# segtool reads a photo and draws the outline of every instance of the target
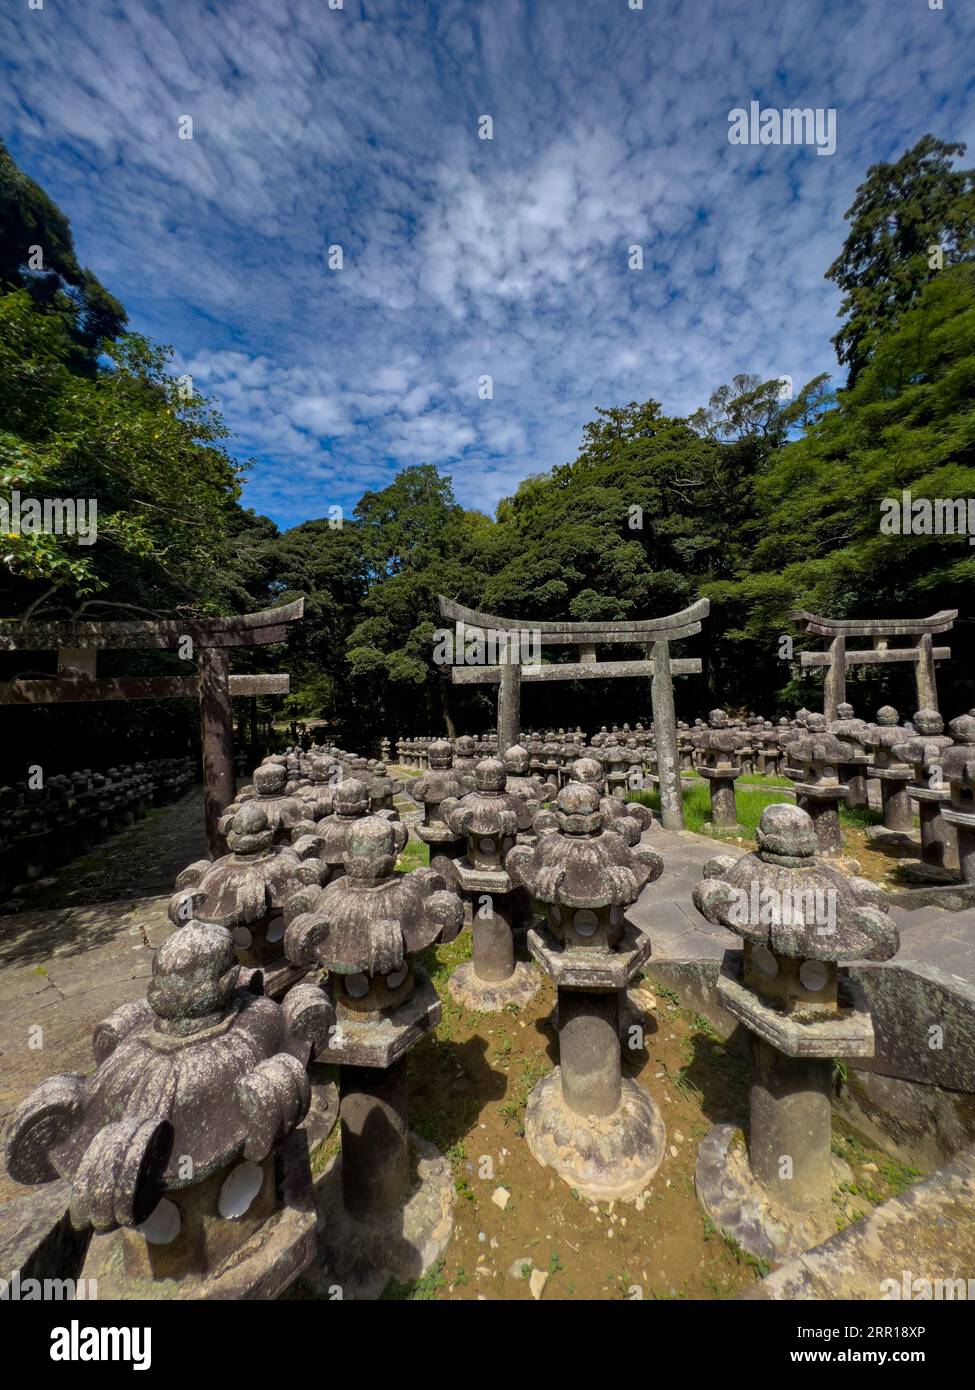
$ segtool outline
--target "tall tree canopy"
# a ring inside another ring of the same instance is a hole
[[[854,385],[880,335],[894,323],[898,315],[912,306],[925,284],[944,267],[970,260],[975,256],[975,171],[954,168],[951,160],[965,156],[965,145],[942,142],[928,133],[895,163],[871,165],[846,216],[852,223],[842,251],[826,272],[844,294],[839,313],[846,320],[833,340],[839,361],[849,366],[849,384]]]

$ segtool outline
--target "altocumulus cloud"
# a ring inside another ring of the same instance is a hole
[[[835,365],[829,343],[839,298],[822,276],[845,235],[842,215],[869,163],[894,158],[928,129],[946,139],[975,139],[975,8],[950,0],[940,13],[921,0],[650,0],[637,12],[624,0],[347,0],[335,11],[322,0],[59,0],[38,11],[10,4],[0,18],[6,80],[0,86],[0,128],[16,156],[71,215],[81,258],[127,303],[134,327],[179,347],[179,366],[219,399],[241,455],[257,457],[245,501],[288,525],[386,482],[398,466],[428,460],[451,472],[464,503],[489,508],[524,476],[570,459],[594,407],[654,396],[675,414],[691,410],[740,369],[804,380]],[[756,99],[765,107],[836,108],[837,153],[821,159],[810,146],[730,146],[727,113]],[[179,117],[192,116],[193,140],[178,139]],[[642,247],[644,270],[628,269],[630,246]],[[481,116],[491,115],[494,139],[477,139]],[[342,246],[342,270],[328,269],[328,248]]]

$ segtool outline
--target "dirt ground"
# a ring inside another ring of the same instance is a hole
[[[768,1270],[722,1237],[700,1211],[692,1186],[697,1142],[715,1122],[742,1122],[747,1116],[747,1061],[721,1044],[706,1020],[680,1005],[673,993],[647,979],[642,987],[652,997],[642,1050],[623,1048],[625,1073],[648,1089],[662,1110],[667,1130],[666,1156],[649,1190],[634,1203],[595,1204],[575,1194],[553,1171],[539,1166],[523,1138],[524,1105],[533,1086],[557,1061],[557,1037],[549,1022],[556,992],[544,975],[542,989],[527,1008],[484,1016],[464,1010],[445,990],[453,966],[470,954],[469,932],[456,943],[427,952],[426,962],[443,1001],[443,1018],[435,1034],[420,1043],[409,1056],[412,1129],[439,1147],[451,1160],[457,1193],[455,1233],[441,1266],[411,1286],[388,1288],[386,1298],[530,1300],[532,1269],[547,1273],[543,1299],[720,1299],[733,1296]],[[834,1145],[854,1167],[854,1191],[838,1195],[838,1230],[914,1177],[851,1137],[837,1133]],[[510,1194],[503,1209],[492,1198],[499,1188]]]

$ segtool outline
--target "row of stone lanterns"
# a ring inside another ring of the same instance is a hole
[[[308,1067],[338,1066],[342,1148],[318,1184],[318,1247],[324,1269],[345,1296],[376,1296],[390,1277],[413,1279],[441,1255],[450,1237],[453,1184],[445,1160],[409,1136],[405,1054],[439,1021],[441,1004],[417,957],[427,946],[456,938],[470,903],[474,955],[451,979],[451,992],[478,1012],[526,1002],[539,979],[513,956],[515,931],[526,927],[528,948],[558,991],[559,1065],[530,1093],[524,1129],[531,1152],[582,1196],[627,1201],[646,1189],[664,1156],[664,1122],[650,1094],[622,1073],[620,1030],[625,989],[650,960],[651,940],[627,915],[644,887],[662,873],[663,861],[641,838],[648,813],[608,792],[600,763],[577,759],[550,810],[543,803],[555,788],[532,778],[521,749],[457,769],[431,743],[420,796],[432,867],[398,875],[394,866],[408,836],[393,807],[370,793],[370,767],[335,750],[276,758],[224,818],[229,854],[183,871],[169,909],[177,929],[156,953],[147,1001],[126,1006],[95,1031],[96,1072],[46,1081],[15,1113],[8,1141],[8,1168],[17,1181],[69,1180],[74,1218],[100,1232],[90,1259],[113,1290],[150,1288],[176,1296],[274,1296],[310,1261],[316,1233],[304,1121],[315,1101]],[[831,1058],[872,1055],[870,1015],[843,966],[851,960],[890,958],[898,939],[873,885],[844,877],[820,857],[813,820],[803,808],[778,804],[763,812],[755,855],[711,861],[694,899],[700,912],[742,938],[743,950],[725,954],[718,999],[753,1034],[748,1146],[723,1126],[700,1145],[696,1185],[704,1210],[754,1254],[778,1259],[826,1234],[834,1173],[829,1154]],[[944,753],[945,772],[962,793],[956,821],[975,871],[975,812],[970,806],[975,719],[951,731],[969,742]],[[824,744],[811,763],[833,756]]]

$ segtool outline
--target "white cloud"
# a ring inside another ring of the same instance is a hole
[[[822,276],[845,236],[843,213],[870,163],[895,157],[928,130],[953,140],[975,132],[970,53],[975,46],[971,7],[892,6],[885,0],[841,8],[825,0],[678,0],[631,12],[622,2],[495,0],[488,6],[420,0],[392,11],[347,0],[343,12],[309,0],[214,7],[205,0],[89,0],[33,11],[15,6],[0,16],[0,43],[17,58],[0,90],[0,127],[20,160],[71,216],[80,255],[128,305],[135,327],[180,348],[180,365],[219,401],[242,454],[258,457],[245,500],[290,524],[389,480],[397,465],[429,460],[451,473],[462,501],[489,508],[523,476],[571,459],[595,407],[655,396],[674,414],[692,410],[739,370],[804,379],[830,369],[838,294]],[[766,105],[835,106],[838,152],[826,159],[805,148],[729,146],[727,112],[757,97]],[[477,140],[478,116],[494,116],[495,140]],[[178,115],[193,115],[194,141],[177,140]],[[628,247],[642,246],[645,270],[627,270]],[[494,400],[478,400],[478,377],[493,376]],[[329,270],[325,252],[341,244],[345,268]]]

